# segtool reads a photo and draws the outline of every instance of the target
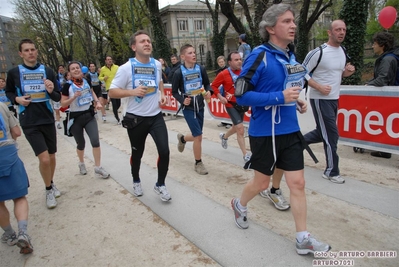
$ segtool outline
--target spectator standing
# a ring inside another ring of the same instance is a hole
[[[171,69],[168,75],[168,81],[171,83],[173,80],[173,76],[176,70],[180,68],[181,63],[176,54],[173,54],[170,58],[172,65]]]
[[[374,77],[366,84],[372,86],[393,86],[397,85],[396,82],[398,70],[399,54],[399,47],[394,48],[394,37],[391,33],[385,32],[377,32],[373,37],[373,43],[372,47],[374,52],[378,57],[375,62],[374,73]],[[376,151],[371,152],[371,156],[378,157],[387,158],[387,159],[391,158],[391,153],[382,152]]]
[[[224,56],[219,56],[217,59],[217,63],[219,67],[215,72],[216,76],[217,75],[222,71],[226,69],[227,69],[225,58]],[[216,126],[221,127],[227,127],[225,128],[229,129],[231,128],[231,124],[223,122],[221,122]],[[220,92],[223,96],[223,87],[222,85],[219,89]]]
[[[171,69],[170,68],[167,63],[163,58],[159,58],[158,61],[161,63],[162,67],[162,79],[164,84],[167,83],[168,83],[168,76],[170,72]]]
[[[246,41],[246,34],[240,34],[239,37],[239,46],[238,51],[241,57],[243,62],[245,61],[245,60],[251,52],[251,48],[249,44]]]

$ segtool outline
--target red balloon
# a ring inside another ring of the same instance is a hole
[[[395,8],[391,6],[386,6],[388,7],[384,7],[380,12],[378,18],[380,24],[383,28],[388,29],[395,23],[397,15],[397,12]]]

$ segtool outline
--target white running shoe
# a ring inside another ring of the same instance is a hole
[[[143,194],[143,192],[140,181],[139,183],[133,183],[133,195],[137,197],[142,196]]]
[[[78,167],[79,165],[80,174],[82,175],[86,175],[87,173],[87,171],[84,163],[79,163]]]
[[[96,173],[97,177],[105,179],[109,178],[110,174],[103,169],[103,167],[97,167],[97,165],[94,169],[95,171],[95,175]]]
[[[55,198],[53,189],[49,190],[46,190],[46,204],[48,209],[52,209],[56,207],[57,205],[57,203],[56,198]]]
[[[229,140],[224,138],[225,134],[224,133],[220,133],[219,136],[221,140],[221,144],[224,149],[227,149],[228,146],[227,141]]]
[[[247,152],[243,158],[245,163],[249,161],[251,159],[252,153],[248,152]]]
[[[154,189],[154,190],[159,196],[160,194],[160,197],[162,201],[170,201],[172,199],[168,191],[167,190],[165,185],[161,186],[156,186],[155,184]]]
[[[61,196],[61,193],[58,189],[54,183],[51,184],[54,194],[54,196],[57,198]]]

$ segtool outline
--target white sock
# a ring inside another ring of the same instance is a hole
[[[240,202],[241,201],[238,201],[237,206],[240,210],[244,212],[247,211],[247,207],[246,206],[242,206]]]
[[[300,231],[302,232],[297,232],[296,235],[296,239],[298,243],[301,243],[305,237],[306,237],[310,234],[309,233],[308,231]]]

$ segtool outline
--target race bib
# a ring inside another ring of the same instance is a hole
[[[140,79],[136,79],[134,82],[134,86],[135,88],[141,86],[146,86],[147,88],[146,95],[153,94],[156,90],[156,82],[153,80]]]

